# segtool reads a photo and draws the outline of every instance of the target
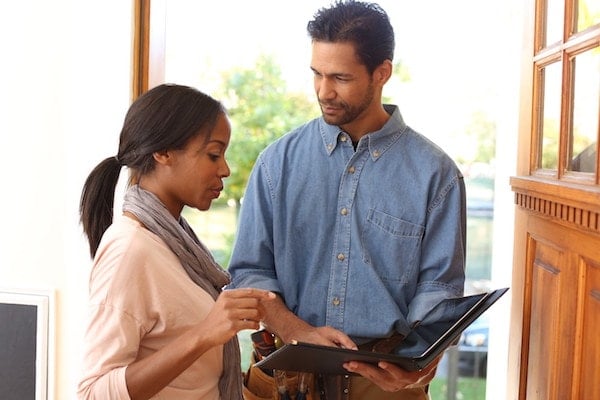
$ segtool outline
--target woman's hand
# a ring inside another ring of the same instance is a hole
[[[149,356],[131,363],[126,369],[125,376],[129,393],[131,399],[148,399],[157,393],[208,350],[218,345],[222,345],[228,341],[242,329],[256,329],[264,315],[264,303],[275,299],[275,294],[271,292],[257,289],[234,289],[221,292],[207,317],[164,347]]]
[[[274,293],[268,291],[257,289],[230,289],[222,292],[217,299],[213,307],[201,325],[210,327],[210,338],[206,338],[211,341],[213,345],[220,345],[225,343],[241,330],[248,329],[259,329],[260,323],[264,317],[265,313],[265,306],[264,302],[268,302],[276,298]]]

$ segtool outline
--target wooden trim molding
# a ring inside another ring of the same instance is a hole
[[[512,177],[510,181],[512,189],[515,193],[515,204],[522,209],[551,219],[564,225],[584,231],[600,234],[600,190],[599,186],[580,185],[548,180],[544,180],[534,177],[528,176],[526,177]]]
[[[134,0],[134,8],[133,13],[134,17],[134,21],[132,65],[132,100],[135,100],[137,97],[148,89],[149,46],[150,30],[150,0]]]
[[[134,23],[132,65],[132,100],[135,100],[138,96],[154,86],[164,83],[165,77],[165,62],[166,52],[165,48],[166,28],[166,0],[134,0]]]

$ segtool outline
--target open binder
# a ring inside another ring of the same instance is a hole
[[[468,296],[443,300],[432,309],[423,320],[414,324],[411,330],[399,346],[390,353],[379,353],[361,350],[354,350],[297,342],[286,344],[255,364],[255,367],[291,371],[320,373],[325,374],[350,374],[343,367],[343,363],[351,361],[367,362],[376,365],[380,360],[392,363],[410,371],[421,370],[443,353],[449,346],[455,343],[464,330],[503,295],[507,292],[509,288],[501,288],[489,292]]]

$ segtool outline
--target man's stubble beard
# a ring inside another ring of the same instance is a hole
[[[343,114],[338,117],[333,118],[323,113],[323,103],[319,102],[320,108],[325,122],[331,125],[340,126],[346,125],[356,120],[372,103],[374,96],[374,90],[371,84],[369,85],[366,91],[362,102],[355,106],[350,105],[345,102],[335,103],[335,107],[340,107],[344,110]],[[326,105],[329,103],[324,103]]]

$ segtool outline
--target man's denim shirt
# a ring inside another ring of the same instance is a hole
[[[421,319],[432,306],[444,298],[461,296],[463,292],[466,239],[465,189],[462,175],[454,163],[440,148],[405,124],[397,107],[389,105],[386,109],[391,117],[382,129],[362,137],[355,150],[348,134],[318,118],[294,130],[270,145],[258,158],[250,178],[241,209],[237,234],[229,269],[232,276],[231,287],[256,287],[280,293],[291,311],[313,326],[329,325],[348,334],[358,343],[374,338],[386,337],[395,331],[406,334],[411,323]]]

